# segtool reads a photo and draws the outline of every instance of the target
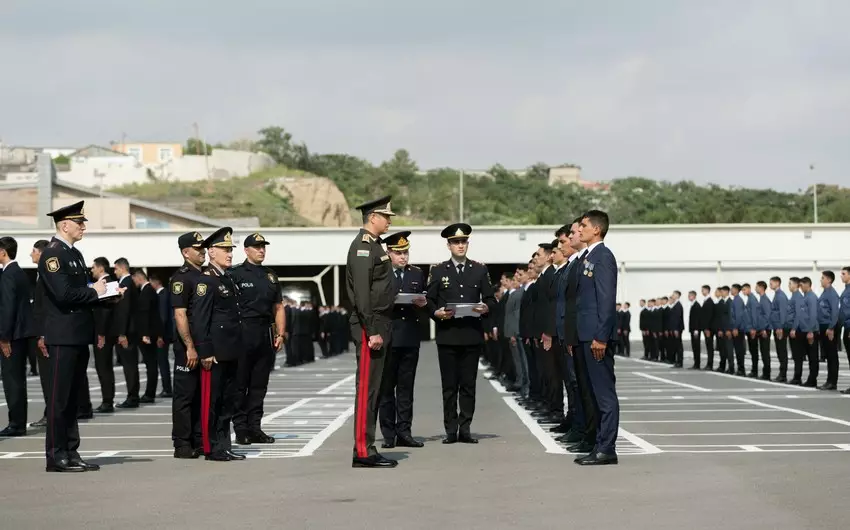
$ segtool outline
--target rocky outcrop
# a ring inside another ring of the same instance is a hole
[[[351,211],[344,195],[334,183],[328,177],[304,176],[283,176],[273,180],[276,193],[283,197],[288,197],[297,214],[310,223],[318,226],[337,227],[345,227],[354,226]]]

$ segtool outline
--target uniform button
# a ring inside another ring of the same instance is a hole
[[[460,287],[463,288],[463,286],[461,283]]]
[[[461,293],[460,297],[463,298],[463,296]]]
[[[406,320],[406,317],[402,317],[402,320]]]

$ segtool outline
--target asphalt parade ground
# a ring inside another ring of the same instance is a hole
[[[479,445],[443,445],[439,371],[434,344],[423,343],[417,375],[413,433],[426,447],[385,450],[384,455],[401,460],[396,469],[351,469],[351,454],[355,357],[351,353],[296,368],[279,368],[272,373],[263,426],[277,443],[235,448],[249,456],[246,461],[226,463],[173,459],[170,436],[170,402],[158,398],[157,403],[81,421],[82,456],[103,466],[100,472],[62,475],[44,473],[44,430],[30,429],[27,437],[0,439],[0,528],[60,528],[64,530],[104,528],[375,528],[554,528],[566,525],[595,528],[744,528],[799,529],[844,527],[850,512],[847,503],[850,462],[850,399],[837,393],[703,371],[690,371],[634,358],[642,353],[633,347],[632,358],[616,358],[617,388],[621,404],[620,465],[581,468],[547,430],[530,417],[498,383],[486,379],[480,369],[473,432],[480,440]],[[43,405],[38,378],[29,377],[30,421],[40,419]],[[843,351],[838,389],[850,387],[850,374]],[[93,405],[100,404],[97,378],[92,368],[89,374]],[[115,402],[123,400],[120,381]]]

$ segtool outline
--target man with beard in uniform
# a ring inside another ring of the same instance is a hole
[[[253,443],[274,443],[275,439],[262,431],[263,403],[267,390],[270,373],[274,365],[276,352],[282,347],[285,324],[281,291],[277,275],[274,271],[263,266],[269,242],[258,232],[245,237],[244,248],[247,258],[242,264],[232,269],[231,274],[237,286],[240,305],[242,312],[242,336],[244,352],[239,362],[237,381],[240,401],[233,419],[237,443],[244,446]]]
[[[408,264],[410,243],[409,241],[410,231],[404,231],[391,235],[384,239],[392,262],[394,282],[394,291],[400,293],[416,293],[422,296],[407,304],[395,304],[392,325],[392,345],[385,364],[379,410],[381,428],[384,440],[381,448],[406,447],[423,447],[423,443],[414,439],[411,433],[414,385],[416,371],[419,359],[420,339],[419,315],[427,304],[424,293],[426,287],[424,274],[420,268]]]
[[[478,361],[483,344],[483,329],[481,316],[492,310],[496,302],[486,265],[467,259],[468,241],[472,228],[463,222],[447,226],[440,234],[445,239],[452,258],[431,268],[427,291],[428,311],[436,322],[436,341],[441,375],[445,436],[443,444],[452,444],[457,442],[474,444],[479,442],[470,432],[475,406],[476,381]],[[472,311],[479,316],[457,317],[449,304],[476,304]]]
[[[376,425],[383,370],[392,332],[392,312],[394,304],[393,276],[390,258],[381,246],[381,236],[388,231],[393,213],[390,206],[391,195],[357,206],[362,214],[363,226],[352,242],[347,256],[346,285],[348,298],[353,306],[350,322],[352,337],[355,342],[358,362],[355,381],[356,397],[355,403],[354,446],[352,467],[396,467],[398,462],[380,455],[374,446]]]
[[[237,372],[242,342],[241,331],[241,310],[238,299],[238,290],[233,277],[228,270],[232,263],[232,228],[222,226],[204,241],[203,246],[209,251],[209,267],[199,278],[191,299],[194,309],[190,324],[201,365],[201,402],[200,409],[203,450],[206,460],[221,461],[245,460],[244,455],[234,453],[231,449],[230,424],[239,400],[237,381]]]
[[[172,433],[174,448],[174,458],[189,459],[198,458],[202,451],[200,420],[200,379],[198,367],[198,353],[191,331],[190,322],[195,312],[192,297],[202,273],[202,269],[206,256],[203,246],[204,239],[199,232],[189,232],[178,237],[178,245],[184,260],[183,266],[175,272],[169,281],[170,305],[173,311],[174,323],[176,330],[174,344],[175,363],[173,376]]]
[[[77,417],[80,389],[87,376],[89,345],[94,343],[94,322],[92,309],[106,291],[105,279],[90,284],[85,259],[73,245],[82,239],[85,230],[84,201],[50,212],[56,225],[56,234],[42,253],[38,266],[39,281],[43,286],[43,319],[50,324],[44,327],[44,340],[48,353],[52,381],[50,386],[47,407],[48,420],[46,438],[46,472],[74,472],[97,471],[100,467],[82,460],[78,451],[80,441]]]

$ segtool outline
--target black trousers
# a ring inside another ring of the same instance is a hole
[[[230,425],[238,399],[237,380],[237,372],[238,368],[236,360],[214,362],[209,370],[200,369],[201,403],[200,416],[203,450],[205,455],[222,453],[231,449]]]
[[[538,370],[534,341],[530,338],[526,343],[524,338],[524,351],[527,361],[529,384],[529,397],[531,400],[538,401],[542,400],[542,391],[540,377]]]
[[[27,355],[29,363],[30,369],[30,373],[34,375],[40,374],[40,365],[38,362],[38,358],[40,354],[37,349],[38,348],[29,347],[33,342],[33,341],[37,342],[37,338],[30,338],[32,339],[27,339],[28,341]]]
[[[833,339],[829,339],[826,332],[829,326],[820,326],[820,344],[821,352],[827,363],[827,373],[826,384],[837,384],[839,368],[837,344],[833,335]]]
[[[746,332],[739,330],[738,335],[733,337],[732,341],[735,353],[735,357],[737,362],[737,368],[736,373],[741,373],[742,375],[745,371],[746,343]]]
[[[270,324],[261,321],[255,322],[243,321],[242,335],[244,351],[238,362],[237,380],[238,394],[239,398],[233,420],[234,429],[237,434],[259,434],[261,430],[261,422],[264,410],[264,400],[267,393],[270,375],[275,361],[275,352],[273,346],[272,330]]]
[[[295,354],[295,349],[293,344],[296,340],[294,335],[289,334],[284,344],[284,349],[286,357],[285,366],[296,366],[298,363]]]
[[[384,339],[384,343],[380,350],[371,350],[368,345],[368,339],[365,329],[358,325],[352,328],[352,334],[356,347],[358,361],[355,380],[355,406],[354,439],[353,458],[366,458],[378,453],[374,445],[382,378],[391,336],[390,320],[384,326],[385,332],[381,334]],[[475,360],[477,368],[477,354]]]
[[[630,337],[630,330],[624,330],[623,332],[622,341],[624,350],[623,354],[627,357],[630,357],[631,352]]]
[[[87,378],[87,369],[90,353],[88,345],[76,345],[66,346],[48,345],[50,366],[51,382],[47,406],[48,420],[45,444],[47,462],[52,463],[62,459],[79,457],[78,449],[80,444],[79,429],[77,419],[81,386]]]
[[[593,393],[587,366],[587,362],[582,349],[579,345],[572,345],[572,358],[575,371],[577,388],[585,421],[585,425],[580,430],[584,435],[584,441],[595,445],[596,441],[598,424],[600,415],[597,403]]]
[[[759,355],[758,332],[756,332],[756,337],[751,337],[748,332],[747,337],[747,348],[749,352],[751,360],[752,367],[749,373],[754,375],[758,374]]]
[[[578,392],[574,367],[571,369],[571,363],[568,359],[569,355],[564,344],[562,339],[557,339],[558,345],[558,353],[555,357],[558,372],[562,379],[563,385],[566,390],[567,400],[567,419],[571,422],[576,416],[576,409],[578,397]]]
[[[710,332],[708,336],[705,336],[706,365],[709,369],[713,369],[714,361],[715,340],[714,339],[715,336],[713,332]]]
[[[802,381],[803,364],[806,354],[806,334],[801,332],[797,331],[794,338],[788,338],[794,364],[794,372],[792,380],[797,381]]]
[[[177,348],[181,348],[179,354],[177,349],[175,351],[175,365],[173,378],[172,425],[172,439],[175,448],[188,447],[195,449],[202,447],[202,437],[200,419],[201,394],[200,377],[201,368],[197,367],[190,371],[185,365],[185,356],[182,352],[182,347],[174,343]]]
[[[392,347],[385,362],[379,406],[379,419],[381,431],[385,441],[393,441],[398,436],[411,437],[415,378],[419,357],[419,347]]]
[[[776,349],[779,366],[779,378],[787,378],[788,356],[788,339],[789,329],[784,329],[782,330],[774,330],[773,334],[775,347]],[[782,338],[777,337],[777,331],[782,331]]]
[[[719,333],[718,344],[718,349],[720,356],[719,371],[724,371],[728,373],[735,373],[735,351],[733,338],[727,337],[724,331],[721,337]]]
[[[144,396],[151,398],[155,398],[158,383],[159,371],[157,352],[157,348],[155,343],[147,344],[140,342],[139,347],[146,370],[146,384]],[[135,370],[138,378],[138,366]]]
[[[138,365],[139,357],[135,343],[128,338],[128,347],[125,348],[120,345],[116,344],[116,348],[122,367],[126,383],[127,391],[127,401],[132,402],[138,402],[140,390],[140,381]]]
[[[95,366],[102,393],[102,402],[105,404],[113,404],[115,393],[115,374],[113,368],[112,352],[115,345],[115,338],[111,337],[106,337],[103,348],[94,347],[94,356]]]
[[[47,407],[49,392],[49,385],[51,384],[52,380],[50,368],[50,362],[48,358],[44,356],[38,347],[38,338],[32,338],[29,342],[29,346],[30,350],[34,351],[37,359],[40,382],[45,405],[42,416],[46,418],[47,416]]]
[[[691,346],[693,354],[693,366],[697,368],[701,367],[701,341],[700,332],[699,330],[691,332]]]
[[[558,416],[564,416],[564,393],[563,376],[559,368],[560,363],[558,360],[563,354],[562,347],[557,338],[553,338],[551,347],[547,352],[543,347],[541,342],[538,352],[543,360],[544,370],[546,382],[546,401],[551,412]]]
[[[171,377],[171,370],[169,360],[169,344],[167,343],[162,347],[157,347],[156,351],[157,357],[157,362],[159,369],[159,374],[161,378],[163,386],[163,391],[166,393],[173,393],[173,389]]]
[[[8,409],[8,426],[17,430],[26,430],[27,422],[27,388],[26,381],[30,339],[26,338],[10,341],[11,353],[9,359],[0,353],[0,372],[2,372],[2,381],[4,393]]]
[[[438,356],[441,375],[444,427],[447,434],[469,435],[475,407],[478,360],[482,345],[445,345],[437,344]]]
[[[766,378],[770,377],[771,370],[770,347],[770,332],[766,330],[762,336],[762,332],[758,332],[757,339],[762,365],[762,377]]]
[[[819,374],[819,346],[820,336],[819,332],[814,332],[813,340],[810,344],[805,333],[803,335],[802,344],[804,353],[808,361],[809,370],[809,374],[806,381],[809,383],[816,382]]]
[[[614,453],[619,427],[619,403],[615,387],[616,379],[614,371],[614,356],[611,346],[609,345],[602,360],[598,362],[593,356],[590,342],[581,342],[578,347],[577,356],[584,358],[584,369],[587,373],[590,389],[596,408],[596,422],[597,434],[596,439],[592,442],[596,450],[608,454]]]

